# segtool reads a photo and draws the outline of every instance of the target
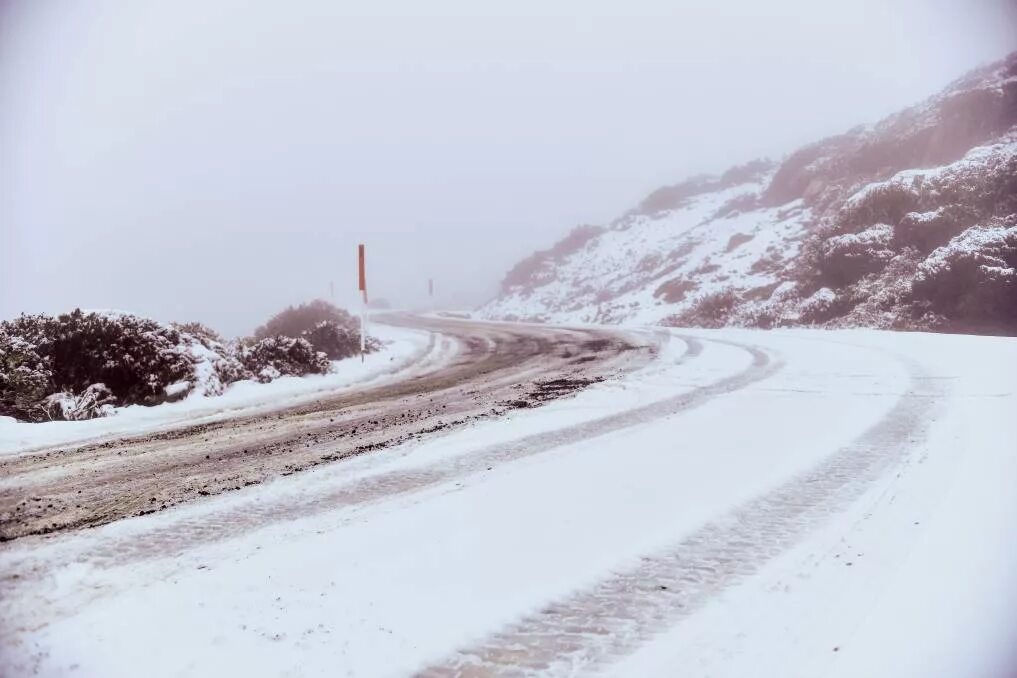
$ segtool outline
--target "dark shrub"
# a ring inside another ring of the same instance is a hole
[[[192,361],[181,349],[182,337],[177,330],[163,326],[152,320],[124,314],[76,312],[53,317],[42,315],[23,315],[14,320],[0,323],[0,354],[6,355],[3,381],[0,385],[0,399],[6,410],[23,419],[38,420],[47,415],[37,406],[26,406],[26,402],[34,399],[44,380],[47,393],[82,393],[94,384],[103,384],[119,404],[154,403],[162,399],[167,385],[190,378]]]
[[[951,204],[930,213],[908,213],[898,222],[894,229],[894,240],[897,247],[913,247],[922,252],[929,252],[934,248],[947,243],[954,236],[962,232],[974,224],[979,218],[979,213],[967,206],[956,204]]]
[[[252,345],[241,347],[238,357],[243,365],[258,381],[267,382],[284,375],[301,376],[309,374],[326,374],[331,366],[329,359],[324,353],[317,351],[306,339],[277,336],[261,339]]]
[[[678,326],[693,326],[711,328],[716,328],[726,326],[741,300],[738,294],[732,290],[725,290],[701,296],[694,300],[688,309],[671,316],[664,321],[667,325]]]
[[[919,266],[912,285],[912,296],[918,310],[926,309],[944,318],[953,329],[965,331],[979,330],[1002,331],[1011,334],[1017,332],[1017,223],[1000,223],[972,228],[952,239],[948,245],[938,248]]]
[[[771,306],[762,306],[748,311],[745,316],[744,321],[745,326],[763,329],[771,329],[779,324],[780,318],[777,309]]]
[[[907,213],[919,210],[919,196],[917,190],[897,182],[888,182],[870,188],[860,197],[846,204],[838,218],[840,232],[852,232],[877,223],[896,225]]]
[[[742,293],[743,298],[747,301],[763,301],[769,299],[775,290],[783,284],[782,281],[776,281],[769,284],[749,289]]]
[[[315,300],[306,304],[288,308],[274,316],[264,325],[257,329],[254,336],[257,341],[275,337],[303,338],[317,351],[324,353],[330,359],[335,360],[347,358],[360,352],[360,321],[348,312],[322,300]],[[366,345],[367,353],[377,350],[381,347],[377,340],[368,337]]]
[[[256,329],[254,336],[257,340],[275,336],[298,337],[305,331],[310,331],[323,322],[332,322],[343,328],[355,329],[358,325],[358,321],[348,312],[335,306],[328,302],[319,299],[295,307],[291,306],[274,316],[264,325]]]
[[[211,328],[199,322],[171,322],[171,327],[181,333],[197,339],[201,344],[207,347],[211,347],[217,345],[225,345],[227,342],[220,334]]]
[[[214,330],[195,322],[166,326],[149,319],[118,313],[85,313],[79,310],[62,316],[24,315],[12,321],[0,322],[0,415],[31,421],[50,419],[86,419],[111,413],[114,406],[158,403],[196,393],[218,396],[232,382],[255,378],[264,383],[282,375],[325,374],[331,369],[330,357],[338,359],[359,352],[359,333],[339,322],[355,324],[350,315],[322,302],[287,310],[268,323],[275,327],[296,327],[310,316],[326,314],[334,319],[317,322],[297,337],[274,336],[255,340],[225,342]],[[374,339],[368,341],[368,350],[377,350],[381,345]]]
[[[849,298],[845,295],[839,295],[828,288],[822,288],[800,304],[799,309],[799,321],[808,324],[821,324],[846,313],[851,310],[851,304]]]
[[[305,339],[318,351],[323,352],[330,360],[338,360],[352,356],[360,352],[360,334],[359,329],[351,329],[330,321],[319,322],[315,327],[301,333],[301,338]],[[372,352],[380,349],[380,343],[372,337],[368,337],[366,343],[366,352]]]
[[[97,383],[91,385],[78,395],[65,392],[57,393],[48,396],[43,400],[43,405],[48,418],[56,420],[85,420],[109,415],[117,399],[104,384]]]
[[[0,415],[32,420],[46,418],[42,402],[47,395],[53,391],[52,372],[47,361],[40,355],[33,344],[18,336],[10,334],[5,327],[6,323],[0,323]]]
[[[667,303],[677,303],[685,299],[688,293],[696,289],[697,284],[683,278],[675,278],[660,285],[654,292],[654,296],[660,298]]]
[[[815,251],[802,252],[812,260],[818,275],[817,281],[822,286],[837,288],[857,281],[867,274],[882,270],[895,253],[890,247],[893,236],[893,228],[884,224],[879,224],[861,232],[834,236],[811,243]]]

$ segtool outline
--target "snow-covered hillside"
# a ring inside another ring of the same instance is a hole
[[[507,273],[499,296],[479,310],[487,318],[597,322],[630,321],[699,326],[864,325],[890,328],[938,328],[971,331],[1017,331],[1017,52],[1005,60],[971,73],[927,101],[874,124],[804,147],[776,165],[762,159],[730,170],[720,177],[701,176],[651,193],[641,204],[606,227],[580,226],[550,250],[535,253]]]

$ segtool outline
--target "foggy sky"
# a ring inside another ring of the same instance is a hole
[[[803,0],[597,1],[483,3],[454,0],[357,2],[124,1],[0,2],[0,317],[83,308],[120,308],[166,320],[201,320],[229,335],[245,333],[287,304],[324,296],[335,279],[339,304],[355,300],[355,245],[367,242],[371,292],[405,305],[425,302],[427,277],[435,277],[440,306],[474,306],[492,294],[507,267],[581,223],[606,223],[661,185],[764,155],[778,158],[803,143],[871,121],[933,93],[971,68],[1016,48],[1015,2],[1004,0]]]

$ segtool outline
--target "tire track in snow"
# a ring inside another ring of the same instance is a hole
[[[460,346],[452,361],[404,378],[323,396],[308,402],[265,411],[241,413],[234,417],[94,444],[42,450],[9,460],[0,458],[0,543],[32,535],[68,532],[167,509],[208,496],[228,492],[462,426],[479,419],[500,416],[521,398],[529,406],[534,393],[553,400],[594,382],[641,367],[650,361],[660,340],[645,342],[642,332],[548,327],[507,327],[473,323],[443,323],[413,318],[401,320],[439,334]],[[554,390],[541,391],[545,383],[558,383]]]
[[[494,466],[518,460],[698,407],[719,396],[733,392],[770,376],[783,367],[783,362],[757,348],[711,338],[709,342],[732,346],[748,352],[751,357],[751,364],[742,371],[706,385],[696,387],[683,394],[629,410],[568,427],[526,436],[516,441],[494,444],[473,452],[417,469],[398,470],[367,477],[308,497],[247,505],[223,513],[186,518],[141,534],[126,536],[112,536],[106,541],[91,546],[81,559],[96,566],[116,566],[127,562],[180,553],[189,548],[234,537],[279,521],[304,518],[314,514],[394,498],[489,470]],[[701,354],[703,346],[699,338],[676,335],[688,344],[688,349],[678,362],[695,359]]]
[[[925,438],[931,413],[941,404],[944,387],[915,364],[905,360],[911,376],[909,388],[882,419],[814,469],[706,525],[672,547],[641,559],[638,565],[608,577],[592,587],[566,597],[417,673],[422,678],[485,676],[574,675],[593,671],[635,650],[655,634],[677,624],[714,595],[755,572],[864,493],[875,479],[906,458]],[[916,392],[925,383],[932,391]]]

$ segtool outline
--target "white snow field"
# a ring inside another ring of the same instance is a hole
[[[0,548],[4,597],[0,603],[0,676],[338,676],[469,675],[1005,677],[1017,672],[1017,339],[868,331],[674,330],[652,365],[559,401],[418,443],[414,442],[147,516],[51,538],[29,536]]]

